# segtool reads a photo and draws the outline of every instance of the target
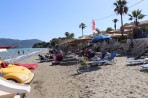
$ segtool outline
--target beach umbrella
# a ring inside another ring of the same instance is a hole
[[[105,41],[103,40],[107,40],[111,39],[111,37],[106,35],[100,35],[95,37],[90,41],[94,43]]]

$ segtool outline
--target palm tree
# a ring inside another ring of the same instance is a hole
[[[122,38],[123,36],[123,16],[125,13],[126,15],[128,11],[128,7],[125,5],[127,4],[126,0],[119,0],[115,2],[114,5],[116,6],[114,10],[114,12],[120,15],[121,17],[121,28]]]
[[[71,38],[74,38],[74,33],[72,33],[68,36]]]
[[[80,29],[81,27],[82,31],[82,37],[83,35],[83,29],[85,29],[86,25],[83,23],[82,22],[79,26]]]
[[[114,18],[116,19],[111,20],[114,22],[114,27],[116,31],[116,24],[118,21],[118,19]]]
[[[110,27],[109,26],[106,30],[106,32],[107,32],[114,30]]]
[[[134,18],[135,22],[135,25],[138,26],[138,19],[142,19],[146,16],[143,14],[141,14],[141,11],[143,10],[138,10],[140,9],[132,11],[132,14],[127,14],[130,16],[129,20],[133,20]]]
[[[100,34],[101,33],[100,29],[96,28],[97,33]]]
[[[70,33],[69,32],[65,32],[65,35],[68,40]]]

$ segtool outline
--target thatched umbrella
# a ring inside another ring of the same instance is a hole
[[[75,39],[68,42],[68,44],[77,44],[85,42],[87,42],[92,39],[91,36],[85,36],[79,39]]]

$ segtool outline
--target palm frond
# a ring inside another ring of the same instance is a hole
[[[117,3],[113,3],[113,5],[118,6],[118,4]]]
[[[124,8],[124,12],[126,15],[128,11],[128,7],[126,5]]]
[[[140,14],[138,17],[138,19],[143,19],[145,16],[146,15]]]
[[[124,0],[122,0],[122,5],[126,5],[128,3]]]
[[[128,16],[132,17],[131,13],[130,15],[129,13]]]
[[[130,16],[129,20],[133,20],[132,16],[131,18]]]

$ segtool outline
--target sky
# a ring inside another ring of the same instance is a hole
[[[102,32],[102,30],[106,30],[106,28],[110,27],[114,28],[114,24],[112,20],[116,18],[120,21],[117,22],[117,28],[120,28],[121,24],[120,17],[120,15],[115,14],[114,10],[115,6],[112,4],[117,1],[115,0],[0,0],[0,38],[7,38],[23,40],[30,39],[38,39],[47,42],[49,42],[51,39],[61,37],[65,37],[65,32],[67,32],[74,33],[75,37],[76,38],[77,38],[82,35],[82,31],[79,27],[80,24],[83,23],[87,26],[84,30],[84,35],[87,35],[92,34],[92,25],[91,27],[92,20],[95,20],[96,28],[100,29]],[[128,14],[130,14],[133,10],[137,10],[138,9],[142,10],[142,14],[148,15],[148,9],[147,4],[148,4],[148,0],[125,0],[128,2],[127,5],[129,8]],[[123,20],[124,23],[130,23],[128,15],[124,15]],[[148,16],[147,16],[140,20],[141,21],[148,20]]]

